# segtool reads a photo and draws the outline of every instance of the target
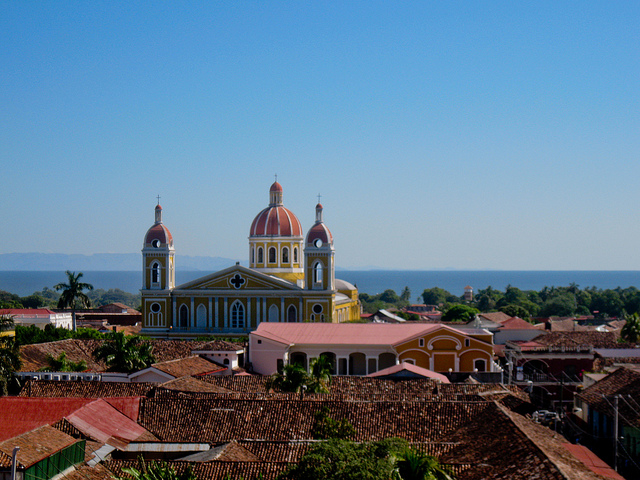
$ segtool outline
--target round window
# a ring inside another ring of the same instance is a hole
[[[156,303],[153,303],[150,308],[150,310],[154,313],[158,313],[161,309],[160,304]]]
[[[322,305],[318,304],[314,304],[312,309],[315,314],[319,314],[322,313],[323,309]]]
[[[317,238],[314,242],[315,247],[318,248],[322,247],[323,243],[321,239]]]
[[[161,244],[160,240],[158,239],[154,239],[152,242],[152,246],[155,248],[159,248]]]

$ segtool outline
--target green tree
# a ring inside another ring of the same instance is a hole
[[[89,298],[84,292],[84,290],[92,291],[94,287],[90,284],[79,281],[83,276],[82,272],[77,273],[68,271],[65,272],[69,283],[60,283],[55,285],[54,288],[57,291],[63,291],[58,302],[58,308],[70,308],[74,310],[80,308],[85,308],[89,307],[91,303]]]
[[[15,341],[14,337],[5,334],[13,329],[14,325],[13,317],[9,315],[0,315],[0,395],[6,395],[8,391],[8,387],[13,379],[13,373],[20,368],[21,364],[18,345]]]
[[[576,309],[576,303],[575,298],[572,294],[568,293],[566,294],[561,294],[553,297],[548,294],[548,300],[545,301],[538,315],[545,317],[556,316],[572,316]]]
[[[407,286],[405,286],[400,296],[400,300],[405,302],[409,302],[411,297],[411,292],[409,287]]]
[[[51,372],[81,372],[87,370],[87,365],[85,359],[78,362],[74,362],[67,359],[66,352],[61,352],[58,357],[54,357],[49,354],[46,359],[49,364],[49,366],[41,368],[40,371]]]
[[[436,457],[432,456],[407,448],[397,462],[397,472],[400,480],[453,480],[451,471],[447,468],[442,466]]]
[[[99,361],[104,360],[108,367],[108,371],[116,372],[129,373],[135,372],[148,367],[155,361],[152,351],[153,348],[151,343],[135,335],[127,336],[122,332],[111,332],[103,344],[96,348],[93,353],[95,359]]]
[[[338,439],[331,439],[313,445],[301,459],[299,463],[291,467],[277,478],[282,480],[389,480],[394,474],[396,458],[408,447],[406,441],[399,439],[387,439],[376,442],[368,442],[359,443]]]
[[[530,321],[530,316],[528,310],[523,307],[519,305],[505,305],[498,310],[512,317],[518,317],[526,321]]]
[[[459,304],[453,304],[446,310],[442,317],[442,322],[456,322],[467,323],[473,320],[478,313],[480,313],[478,309],[471,307],[467,305]]]
[[[267,382],[266,387],[268,389],[278,390],[284,392],[300,392],[304,387],[310,383],[310,378],[304,367],[300,365],[291,363],[284,365],[282,373],[278,372],[272,375]]]
[[[79,281],[83,275],[82,271],[77,274],[67,270],[66,272],[68,283],[60,283],[55,285],[54,288],[57,291],[62,291],[61,295],[58,301],[58,308],[71,308],[72,312],[72,318],[73,330],[76,330],[76,310],[79,308],[86,308],[90,307],[90,300],[87,295],[82,291],[86,290],[89,291],[93,290],[93,285]]]
[[[621,330],[621,338],[625,341],[629,343],[636,343],[640,337],[640,315],[636,312],[630,315],[627,315],[625,324]]]
[[[198,478],[193,472],[189,465],[179,474],[173,466],[164,461],[151,461],[151,463],[147,463],[139,456],[138,463],[138,467],[123,467],[122,471],[130,476],[114,476],[114,480],[198,480]]]
[[[429,289],[425,289],[422,294],[422,298],[425,305],[438,305],[443,304],[446,302],[451,302],[454,296],[449,292],[439,287],[434,287]]]
[[[386,303],[390,303],[394,304],[400,301],[400,297],[397,294],[393,289],[387,289],[381,294],[379,299]]]
[[[313,359],[310,363],[310,380],[308,384],[308,393],[329,393],[329,388],[332,382],[332,375],[335,370],[335,366],[333,361],[328,355],[321,355],[317,358]]]
[[[314,414],[314,425],[311,430],[311,434],[313,438],[318,440],[337,439],[342,439],[346,440],[355,437],[356,431],[352,424],[346,419],[336,420],[329,416],[330,411],[327,406],[324,406]]]

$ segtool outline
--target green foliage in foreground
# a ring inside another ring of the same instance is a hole
[[[146,463],[142,458],[138,458],[138,467],[123,467],[122,470],[129,476],[113,476],[115,480],[198,480],[198,478],[193,472],[189,465],[182,473],[177,473],[174,467],[166,462],[162,461],[153,461]]]
[[[107,337],[103,334],[92,328],[78,328],[76,332],[63,328],[57,328],[52,325],[46,325],[43,330],[34,325],[26,326],[17,325],[15,328],[15,340],[18,346],[50,342],[74,338],[77,339],[102,339]]]
[[[296,466],[291,467],[279,476],[279,480],[391,480],[452,480],[452,476],[435,458],[410,449],[405,439],[391,438],[379,441],[358,443],[337,439],[333,439],[313,445]]]
[[[148,341],[137,335],[132,335],[128,336],[121,332],[111,332],[103,343],[94,350],[93,354],[96,360],[104,360],[108,367],[107,370],[112,372],[129,373],[135,372],[148,367],[156,361],[152,352],[153,348],[152,344]]]
[[[0,395],[7,395],[9,385],[14,378],[13,373],[20,368],[21,364],[19,349],[14,337],[2,335],[2,332],[11,331],[14,327],[13,317],[7,315],[0,315]]]
[[[346,419],[336,420],[329,416],[330,411],[327,406],[324,406],[314,414],[314,425],[311,430],[311,434],[313,438],[318,440],[339,439],[347,440],[355,437],[356,431],[352,424]]]

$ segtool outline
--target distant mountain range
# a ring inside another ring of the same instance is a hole
[[[140,271],[142,267],[142,257],[140,253],[124,254],[94,254],[90,255],[70,254],[36,253],[11,253],[9,254],[0,254],[0,271],[63,271],[67,270],[76,271]],[[176,255],[176,267],[181,270],[188,271],[216,271],[230,266],[239,260],[217,257]]]

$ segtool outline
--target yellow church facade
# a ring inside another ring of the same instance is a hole
[[[323,221],[323,208],[321,204],[316,205],[316,220],[305,236],[299,220],[283,203],[283,189],[276,181],[270,188],[268,206],[257,215],[251,225],[249,239],[249,268],[238,264],[179,286],[175,286],[175,252],[172,235],[162,221],[162,207],[157,205],[155,211],[155,224],[146,232],[143,250],[143,285],[142,292],[143,334],[159,338],[192,338],[209,334],[242,335],[254,330],[263,322],[329,322],[338,323],[360,319],[360,306],[357,289],[349,283],[335,278],[335,252],[332,234]]]

